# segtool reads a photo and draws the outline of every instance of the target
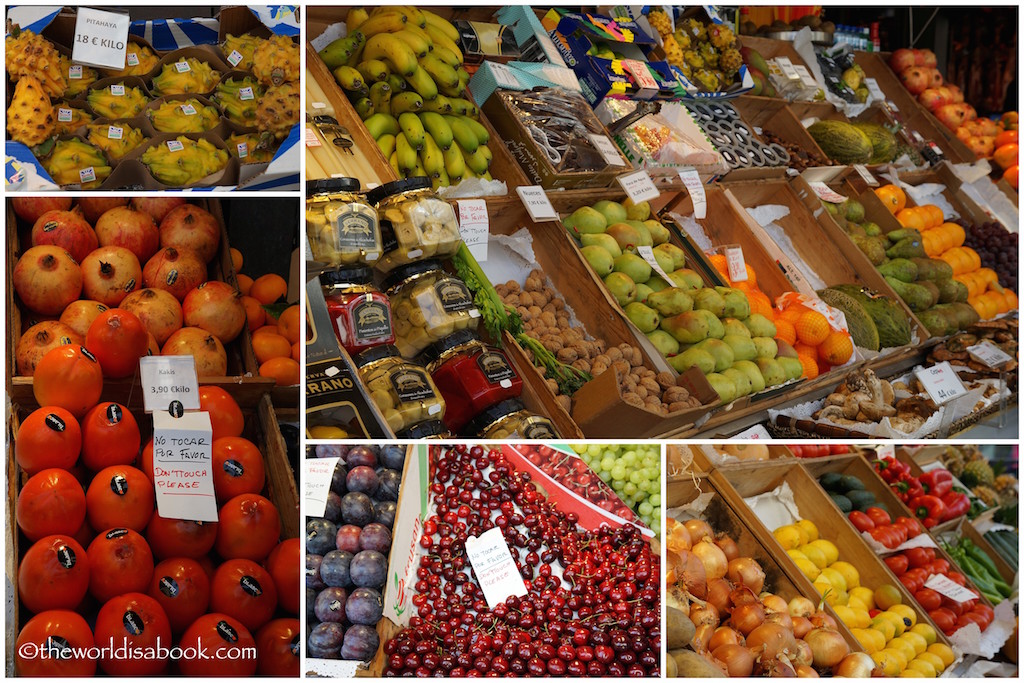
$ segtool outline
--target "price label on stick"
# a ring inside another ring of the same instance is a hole
[[[975,599],[978,597],[974,592],[967,588],[958,584],[942,574],[935,574],[926,581],[924,586],[933,590],[950,599],[960,603]]]
[[[175,417],[165,410],[154,413],[153,461],[154,485],[159,514],[166,518],[211,522],[218,522],[218,509],[213,486],[212,465],[212,427],[208,412],[194,412]]]
[[[637,246],[637,252],[652,268],[655,272],[667,282],[671,284],[673,282],[657,261],[652,248],[648,246]]]
[[[878,187],[879,183],[863,164],[855,164],[852,166],[865,182],[868,185],[874,187]]]
[[[72,59],[75,63],[104,68],[123,69],[125,65],[125,52],[128,42],[128,33],[131,19],[128,15],[79,6],[76,20]]]
[[[470,536],[465,543],[466,552],[486,601],[491,609],[513,595],[521,597],[527,594],[527,590],[509,550],[500,528],[495,527],[476,537]]]
[[[946,361],[917,371],[917,376],[927,393],[938,406],[968,393],[966,389],[950,363]]]
[[[990,342],[984,341],[966,349],[971,357],[990,368],[996,369],[1005,364],[1015,359]]]
[[[144,409],[146,413],[165,412],[173,402],[177,402],[183,410],[196,410],[200,408],[197,376],[194,357],[185,355],[176,356],[147,356],[140,359],[140,368],[141,382],[144,394]]]
[[[727,266],[730,280],[734,282],[739,282],[746,281],[748,277],[743,254],[742,247],[738,246],[725,248],[725,254],[727,261]]]
[[[540,186],[518,186],[516,190],[520,197],[531,218],[535,222],[539,222],[553,220],[558,220],[558,215],[551,203],[544,189]]]
[[[332,480],[339,458],[308,458],[303,460],[304,504],[305,514],[309,516],[322,517],[326,510],[327,500]]]
[[[602,156],[607,164],[611,166],[626,166],[615,144],[606,136],[601,134],[590,134],[588,137],[593,143],[595,147]]]
[[[698,219],[702,219],[706,217],[707,209],[707,200],[704,186],[696,169],[691,168],[681,171],[679,175],[691,198],[694,209],[694,217]]]
[[[489,220],[486,200],[458,200],[459,222],[460,232],[463,242],[478,261],[486,261],[489,235]]]
[[[654,184],[647,171],[643,170],[623,175],[617,177],[617,181],[630,198],[636,203],[657,199],[661,193]]]

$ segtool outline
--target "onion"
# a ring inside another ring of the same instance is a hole
[[[872,677],[872,673],[876,666],[874,661],[868,654],[861,652],[854,652],[845,656],[835,669],[835,676],[854,678],[867,678]]]
[[[715,540],[715,543],[722,549],[728,561],[731,561],[739,557],[739,549],[735,541],[730,537],[724,534],[720,534]]]
[[[684,522],[684,525],[689,534],[691,541],[691,545],[696,543],[707,537],[713,538],[714,532],[708,523],[699,519],[691,519]]]
[[[746,636],[764,623],[765,615],[763,607],[758,603],[747,604],[734,608],[729,623],[730,626]]]
[[[700,654],[705,658],[710,665],[718,669],[724,678],[728,676],[726,665],[716,658],[709,652],[701,652]]]
[[[805,597],[797,596],[792,599],[788,604],[788,610],[791,616],[796,617],[810,617],[815,611],[815,606],[813,602]]]
[[[813,626],[807,617],[791,617],[793,622],[793,631],[796,638],[803,638],[805,634],[811,630]]]
[[[796,640],[796,654],[791,658],[794,665],[811,665],[813,661],[813,655],[808,643],[801,639]]]
[[[706,572],[703,564],[698,557],[688,550],[681,550],[674,554],[670,552],[668,556],[671,568],[675,575],[677,581],[682,581],[689,593],[700,599],[705,599],[707,592]]]
[[[778,624],[790,631],[793,631],[793,621],[791,616],[786,612],[768,612],[765,621]]]
[[[757,675],[771,677],[795,677],[796,673],[793,667],[786,658],[782,657],[778,658],[770,658],[762,657],[759,663]]]
[[[697,627],[692,643],[693,648],[698,652],[706,652],[712,636],[718,625],[706,624]]]
[[[747,646],[755,652],[761,651],[761,659],[774,659],[781,653],[786,651],[793,652],[797,648],[792,632],[777,624],[768,622],[756,627],[747,637]]]
[[[729,597],[734,588],[728,580],[721,578],[707,581],[707,591],[705,599],[717,609],[720,615],[728,614],[732,607],[732,604]]]
[[[838,631],[827,628],[814,628],[805,635],[804,639],[810,647],[812,652],[813,664],[816,668],[831,668],[840,663],[850,652],[849,646]]]
[[[752,590],[742,585],[738,585],[729,595],[730,601],[734,607],[737,607],[750,604],[760,604],[757,596]]]
[[[837,624],[835,619],[823,611],[819,611],[809,616],[809,620],[815,628],[824,628],[833,630],[837,630]]]
[[[819,676],[815,670],[810,666],[801,664],[795,667],[795,672],[797,677],[814,678],[819,678]]]
[[[785,600],[780,596],[768,593],[762,593],[760,599],[767,612],[771,613],[776,612],[780,613],[784,612],[788,614],[788,606]]]
[[[752,673],[754,662],[754,657],[750,650],[743,646],[738,644],[726,644],[712,651],[712,656],[725,663],[728,673],[730,677],[749,677]]]
[[[719,547],[709,540],[703,540],[694,545],[691,551],[700,558],[705,568],[708,579],[719,578],[724,577],[727,571],[728,564],[725,554]]]
[[[763,570],[757,562],[751,558],[747,557],[741,557],[728,562],[726,573],[729,579],[735,583],[743,585],[751,589],[755,594],[760,593],[765,581],[765,575]]]
[[[669,533],[667,541],[669,548],[676,550],[689,550],[692,546],[692,541],[689,532],[684,524],[680,523],[674,523]]]
[[[718,610],[710,604],[702,606],[692,606],[690,612],[689,617],[694,626],[698,628],[703,625],[711,625],[717,628],[720,623],[720,618]]]
[[[713,652],[720,647],[724,645],[732,645],[736,644],[743,645],[745,641],[744,637],[737,631],[727,626],[719,626],[714,632],[709,642],[708,648]]]

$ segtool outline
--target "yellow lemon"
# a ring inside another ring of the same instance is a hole
[[[885,676],[890,678],[899,676],[901,671],[897,658],[899,654],[892,651],[883,649],[875,652],[870,655],[873,661],[882,669]]]
[[[803,519],[797,522],[797,525],[803,529],[807,534],[810,543],[819,538],[819,533],[815,524],[809,520]]]
[[[794,549],[804,544],[801,541],[801,530],[796,525],[786,525],[775,530],[773,534],[784,550]]]
[[[909,621],[907,627],[912,628],[917,622],[917,614],[914,609],[907,605],[901,604],[891,606],[887,611],[897,614],[902,617],[905,621]]]
[[[868,634],[873,633],[867,629],[861,628],[852,628],[851,633],[867,654],[871,655],[879,649],[875,645],[875,638]]]
[[[823,594],[823,597],[826,602],[833,607],[845,605],[848,599],[848,596],[845,591],[840,590],[833,586],[830,590]]]
[[[858,586],[849,590],[851,599],[856,599],[864,604],[867,609],[875,609],[874,595],[872,589],[862,586]]]
[[[820,569],[824,569],[827,565],[825,554],[819,547],[807,544],[798,548],[798,550],[802,553]]]
[[[916,656],[926,652],[928,644],[923,636],[917,633],[911,631],[907,631],[900,636],[899,638],[912,644]]]
[[[309,428],[309,434],[311,439],[341,439],[348,438],[348,433],[344,430],[335,426],[325,425],[320,425]]]
[[[933,666],[937,673],[941,673],[945,668],[943,661],[938,655],[927,651],[920,654],[915,659],[921,661],[926,661]]]
[[[821,570],[810,560],[805,557],[794,558],[794,562],[798,568],[806,577],[812,581],[816,580],[819,576]]]
[[[890,611],[886,611],[876,615],[880,618],[886,619],[892,623],[895,627],[897,636],[902,635],[909,627],[901,616]]]
[[[871,618],[867,609],[855,606],[848,603],[848,604],[854,611],[857,621],[857,627],[862,628],[866,628],[870,626]]]
[[[835,570],[842,574],[846,582],[848,591],[860,586],[860,578],[858,570],[854,566],[847,562],[843,561],[836,561],[830,565],[830,568]]]
[[[899,651],[908,662],[916,657],[916,653],[912,644],[904,640],[900,637],[895,637],[885,647]]]
[[[876,651],[880,651],[885,648],[888,640],[886,634],[869,626],[866,630],[873,635],[876,647]]]
[[[809,543],[810,544],[820,548],[826,555],[827,564],[831,564],[837,561],[839,557],[839,549],[831,542],[823,539],[819,539]]]
[[[895,637],[896,633],[895,634],[896,629],[892,622],[877,615],[871,622],[869,627],[881,633],[884,636],[886,644]]]
[[[917,678],[926,677],[921,672],[913,669],[906,669],[899,673],[899,677],[904,678]]]
[[[848,588],[845,577],[838,571],[829,567],[827,567],[821,570],[821,574],[826,577],[831,585],[844,592],[846,592]]]
[[[890,652],[897,661],[899,670],[902,671],[907,668],[908,659],[903,652],[895,648],[890,647],[887,645],[883,652]]]
[[[838,605],[834,607],[836,615],[846,626],[852,628],[857,627],[858,619],[854,610],[844,605]]]
[[[935,629],[927,624],[919,623],[910,628],[911,632],[918,634],[924,637],[928,646],[936,642],[937,636]]]
[[[881,610],[887,610],[894,605],[901,604],[901,596],[898,589],[894,586],[889,584],[885,584],[875,590],[874,595],[875,606]]]
[[[941,643],[934,643],[928,647],[927,652],[937,655],[942,661],[944,667],[950,666],[953,662],[955,658],[953,651],[949,646]]]
[[[934,678],[937,674],[935,667],[927,661],[919,659],[913,659],[908,665],[908,670],[914,670],[920,672],[925,678]]]
[[[847,604],[852,608],[866,611],[870,609],[863,601],[859,599],[851,591],[847,594],[849,595],[849,599]]]

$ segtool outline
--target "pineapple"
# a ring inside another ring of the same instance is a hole
[[[659,8],[652,8],[649,12],[647,16],[649,23],[658,33],[663,39],[672,34],[672,23],[667,13]]]
[[[718,50],[723,51],[733,46],[736,41],[735,36],[731,28],[724,24],[713,24],[708,27],[707,32],[710,41]]]
[[[980,485],[988,487],[994,483],[994,474],[992,468],[987,461],[982,458],[980,459],[972,460],[966,464],[960,478],[963,483],[968,487],[972,489]]]
[[[54,109],[39,80],[31,76],[23,76],[17,82],[10,106],[7,112],[7,129],[12,140],[21,142],[31,147],[41,143],[54,134],[56,122]]]
[[[721,68],[730,79],[738,72],[743,63],[742,58],[738,50],[734,49],[728,49],[720,55],[719,65]]]
[[[998,507],[1000,504],[1000,498],[997,492],[991,487],[983,485],[980,485],[973,488],[972,491],[976,497],[982,501],[988,508]]]
[[[259,101],[256,113],[256,123],[258,130],[262,133],[271,134],[276,138],[280,139],[287,136],[292,125],[298,123],[300,103],[298,85],[293,82],[288,82],[281,85],[269,88],[265,94]]]
[[[994,479],[994,487],[997,492],[1002,495],[1005,494],[1015,495],[1017,484],[1017,478],[1010,474],[1001,474]]]
[[[20,31],[16,30],[6,38],[5,59],[6,69],[13,82],[27,75],[36,78],[42,85],[43,93],[52,98],[57,98],[62,96],[68,85],[65,71],[61,67],[61,57],[51,42],[29,30]]]
[[[298,45],[287,36],[274,36],[259,43],[253,54],[253,72],[257,79],[266,86],[277,85],[287,82],[297,82],[299,78],[300,59]]]

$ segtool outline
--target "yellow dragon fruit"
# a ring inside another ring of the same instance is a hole
[[[87,100],[94,113],[102,118],[119,119],[131,118],[137,115],[145,108],[149,101],[144,91],[137,87],[129,87],[123,83],[118,84],[112,84],[100,89],[91,89],[87,96]]]
[[[13,82],[25,76],[32,76],[40,82],[45,93],[51,98],[57,98],[62,96],[67,87],[66,71],[62,70],[60,55],[52,43],[31,31],[15,29],[5,40],[5,67]]]
[[[67,87],[63,93],[66,98],[73,98],[86,91],[91,85],[97,81],[99,77],[96,70],[88,66],[77,64],[73,64],[68,56],[60,55],[62,72],[67,76]]]
[[[142,154],[141,161],[147,166],[154,178],[166,185],[180,187],[192,184],[223,169],[227,165],[229,154],[205,139],[193,140],[183,135],[174,140],[170,140],[151,147]]]
[[[50,156],[42,160],[43,166],[55,182],[61,185],[80,184],[83,189],[95,189],[109,176],[111,169],[102,151],[89,143],[76,139],[57,141]]]
[[[23,76],[17,82],[10,106],[7,111],[7,128],[11,139],[25,144],[31,147],[40,144],[55,133],[55,118],[54,109],[39,80],[31,76]]]
[[[93,116],[88,112],[83,109],[65,104],[59,104],[54,107],[55,122],[55,135],[62,135],[74,132],[82,126],[92,122]]]
[[[299,81],[300,58],[298,45],[292,40],[285,36],[273,36],[262,41],[255,50],[253,57],[253,72],[257,79],[266,86],[277,85],[287,82]]]
[[[212,98],[222,109],[226,117],[231,121],[240,125],[249,126],[255,126],[257,104],[265,89],[252,77],[240,78],[242,79],[228,78],[218,84],[216,92]]]
[[[269,141],[269,136],[262,136],[255,134],[248,134],[234,133],[226,141],[229,153],[233,156],[237,157],[244,163],[264,163],[272,160],[276,150],[276,146],[272,147],[264,145]],[[241,156],[244,149],[245,156]]]
[[[298,123],[299,119],[300,98],[298,85],[293,82],[288,82],[269,88],[260,100],[257,108],[256,123],[258,130],[262,133],[270,134],[279,139],[286,137],[292,125]]]
[[[264,41],[259,37],[248,34],[237,36],[228,34],[221,48],[226,60],[236,69],[246,71],[252,70],[255,49]],[[238,55],[233,56],[234,52]]]
[[[204,132],[215,128],[220,120],[220,114],[216,107],[205,105],[194,97],[184,100],[173,100],[162,103],[159,107],[149,110],[147,114],[156,130],[161,132],[184,133]]]
[[[169,95],[195,93],[207,93],[213,90],[220,79],[220,73],[215,70],[207,63],[195,58],[189,57],[165,65],[159,75],[153,78],[153,87],[155,92],[162,96]]]
[[[98,124],[88,125],[88,141],[104,151],[112,160],[118,160],[148,140],[143,134],[141,130],[128,125]]]
[[[124,69],[102,69],[104,77],[146,76],[159,64],[160,59],[150,47],[130,40],[126,53],[126,60]]]

